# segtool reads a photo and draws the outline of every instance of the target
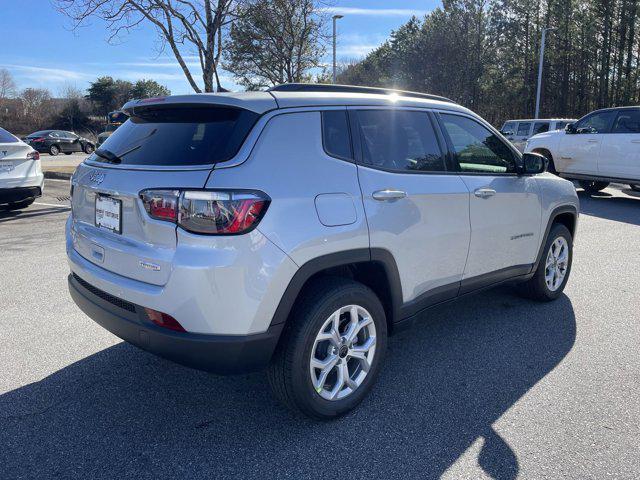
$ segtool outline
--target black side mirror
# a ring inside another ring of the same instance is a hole
[[[543,173],[547,167],[547,162],[546,158],[542,155],[537,153],[524,153],[522,157],[522,164],[520,168],[518,173],[527,175]]]
[[[576,128],[575,123],[570,123],[565,126],[565,132],[568,134],[575,134],[576,132]]]

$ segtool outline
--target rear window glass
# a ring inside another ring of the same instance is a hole
[[[324,111],[322,114],[322,125],[323,143],[326,153],[332,156],[345,159],[352,159],[351,143],[347,118],[346,111]]]
[[[181,166],[213,164],[230,159],[236,154],[259,115],[244,109],[199,106],[149,107],[138,108],[130,118],[114,132],[90,158],[101,163],[110,161],[98,155],[101,151],[105,151],[108,157],[119,157],[121,165]]]
[[[18,139],[4,129],[0,128],[0,143],[13,143],[18,141]]]

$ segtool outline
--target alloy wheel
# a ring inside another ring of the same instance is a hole
[[[327,400],[340,400],[347,397],[357,390],[364,381],[368,374],[376,352],[376,328],[370,313],[362,307],[357,305],[347,305],[335,311],[324,323],[315,339],[311,353],[309,367],[312,384],[316,392],[323,398]]]
[[[559,236],[554,240],[549,249],[545,265],[545,280],[547,287],[550,291],[555,292],[562,284],[567,274],[569,255],[569,248],[567,240],[563,237]]]

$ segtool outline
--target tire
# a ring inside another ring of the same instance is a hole
[[[84,146],[84,153],[87,154],[92,154],[95,149],[93,145],[88,143]]]
[[[572,263],[573,251],[572,235],[565,225],[559,224],[554,224],[551,229],[547,238],[539,264],[533,277],[520,285],[522,293],[529,298],[540,301],[551,301],[556,299],[562,294],[570,275]],[[549,260],[551,246],[553,245],[557,246],[562,245],[563,241],[566,249],[566,257],[562,257],[562,249],[559,252],[558,258],[564,258],[564,273],[561,280],[559,277],[562,273],[560,260],[550,266],[553,268],[557,264],[558,277],[552,276],[552,285],[549,285],[547,277],[547,264]]]
[[[35,199],[36,198],[29,198],[31,199],[23,200],[24,201],[10,203],[3,207],[4,211],[20,210],[28,208],[28,207],[34,203]]]
[[[358,405],[372,388],[383,361],[387,342],[387,328],[384,308],[375,293],[363,284],[340,277],[323,277],[305,288],[293,310],[273,359],[267,371],[268,380],[275,397],[289,409],[317,419],[326,420],[336,418],[347,413]],[[365,349],[375,334],[375,341],[368,351],[369,369],[365,371],[363,361],[349,356],[354,350],[343,342],[346,336],[346,322],[351,318],[355,318],[354,310],[360,323],[369,314],[372,322],[360,330],[353,343]],[[337,315],[339,319],[340,348],[330,339],[318,340],[319,335],[328,336],[339,310],[347,307],[346,312]],[[323,369],[311,367],[312,355],[321,361],[344,362],[326,369],[325,381],[319,384]],[[346,364],[349,378],[355,388],[349,386],[339,387],[339,372]],[[336,398],[330,400],[331,390],[335,392]]]
[[[65,152],[65,155],[72,155],[73,152]]]
[[[609,184],[609,182],[597,181],[592,181],[580,180],[579,185],[588,193],[595,193],[600,191],[606,188]]]
[[[53,156],[57,156],[61,151],[59,147],[56,145],[51,145],[49,149],[49,154]]]
[[[547,166],[546,171],[553,174],[557,175],[557,173],[553,159],[550,153],[547,151],[541,150],[543,151],[534,151],[534,153],[538,153],[544,156],[547,161]]]
[[[640,184],[629,184],[630,187],[633,191],[640,192]]]

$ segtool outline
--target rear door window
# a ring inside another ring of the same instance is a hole
[[[531,126],[531,122],[520,122],[518,125],[517,135],[520,136],[528,136],[530,131]]]
[[[181,105],[172,107],[162,106],[137,107],[130,118],[114,132],[90,158],[94,161],[130,165],[182,166],[215,164],[234,157],[260,115],[244,109],[195,105]],[[110,160],[97,155],[102,151]]]
[[[640,133],[640,110],[633,110],[623,110],[619,111],[613,126],[612,133]]]
[[[0,128],[0,143],[11,143],[18,142],[18,139],[4,129]]]
[[[357,112],[363,159],[364,164],[372,167],[401,172],[440,172],[446,170],[444,157],[437,140],[435,132],[429,116],[426,112],[395,110],[362,110]]]
[[[549,131],[549,122],[537,122],[534,124],[533,135]]]

